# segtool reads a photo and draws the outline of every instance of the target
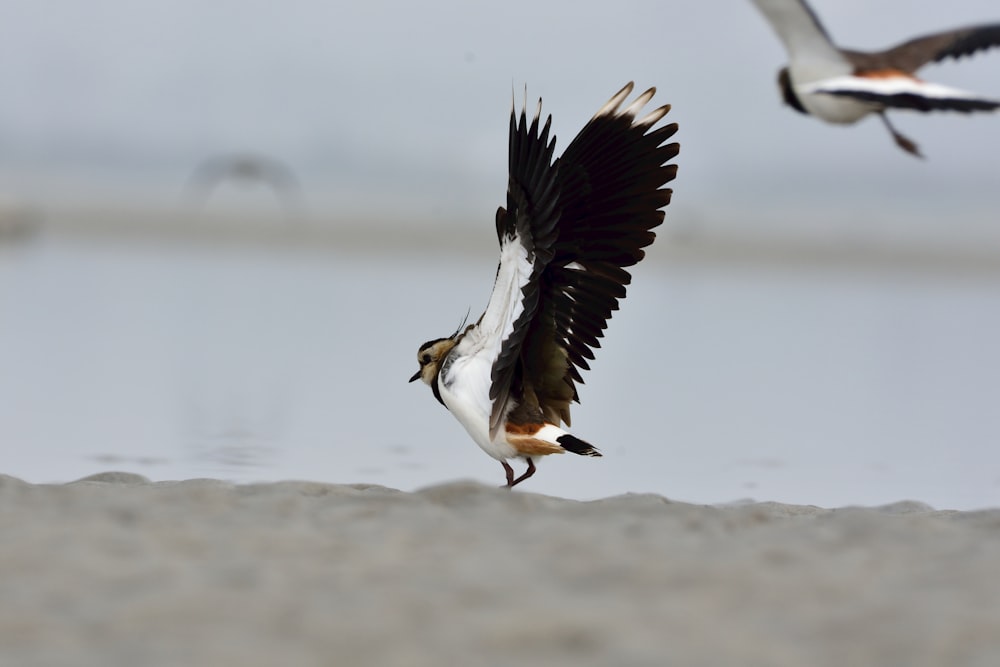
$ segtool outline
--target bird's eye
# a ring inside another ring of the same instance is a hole
[[[419,362],[423,365],[430,363],[431,359],[430,355],[427,354],[423,354]]]

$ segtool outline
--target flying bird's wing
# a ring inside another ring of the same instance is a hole
[[[500,421],[506,410],[506,394],[514,382],[521,382],[522,395],[534,396],[547,420],[570,423],[569,403],[578,398],[574,382],[583,382],[579,371],[586,370],[610,317],[625,293],[632,276],[624,269],[637,263],[655,236],[651,230],[664,220],[662,208],[670,202],[672,190],[662,187],[674,178],[677,165],[665,164],[679,152],[679,144],[665,142],[677,131],[676,123],[655,127],[670,109],[665,105],[643,116],[638,116],[656,90],[651,88],[626,107],[621,107],[632,90],[631,82],[607,102],[578,134],[551,170],[557,177],[557,198],[552,209],[558,217],[556,229],[532,221],[535,231],[536,274],[523,289],[525,302],[533,308],[532,316],[523,318],[524,334],[509,337],[493,369],[491,396],[494,400],[491,423]],[[519,359],[529,378],[516,376]],[[541,198],[548,212],[549,196]],[[518,225],[523,214],[517,211]]]
[[[988,99],[973,93],[938,84],[927,82],[891,70],[836,77],[811,84],[800,85],[800,90],[805,93],[820,93],[852,98],[885,107],[923,111],[948,110],[964,112],[979,111],[990,111],[1000,108],[1000,101]]]
[[[768,21],[784,45],[791,61],[814,68],[826,65],[842,66],[847,63],[839,49],[835,46],[813,10],[802,0],[752,0]]]
[[[906,73],[913,73],[928,63],[940,61],[950,57],[958,59],[992,47],[1000,46],[1000,24],[991,24],[950,30],[914,38],[885,51],[873,53],[849,50],[843,51],[856,68],[863,70],[897,69]]]

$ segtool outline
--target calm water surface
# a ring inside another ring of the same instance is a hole
[[[453,332],[469,307],[474,319],[486,304],[496,257],[476,251],[447,254],[386,244],[386,251],[307,244],[239,244],[45,233],[25,241],[0,244],[0,472],[37,482],[66,481],[108,469],[131,470],[158,480],[208,476],[240,481],[290,479],[375,483],[408,490],[463,477],[500,484],[503,470],[476,447],[424,386],[405,382],[416,369],[415,350],[422,341]],[[580,394],[584,403],[574,409],[574,431],[603,449],[603,459],[562,456],[545,460],[526,490],[586,499],[628,492],[655,492],[677,500],[718,503],[746,498],[831,506],[917,499],[943,509],[1000,506],[1000,273],[756,262],[668,261],[654,254],[641,267]]]

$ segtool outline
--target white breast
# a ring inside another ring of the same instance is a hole
[[[489,455],[499,460],[514,457],[517,451],[507,442],[504,428],[498,431],[495,438],[490,439],[489,426],[492,404],[489,397],[492,380],[492,368],[499,355],[504,341],[511,335],[516,321],[523,311],[523,289],[531,277],[533,265],[528,252],[518,238],[504,238],[501,244],[500,263],[488,306],[476,326],[467,331],[448,355],[439,377],[439,389],[443,402],[466,429],[475,442]]]
[[[451,360],[442,371],[440,378],[439,391],[446,406],[464,427],[475,442],[490,456],[499,460],[515,457],[516,451],[506,441],[504,429],[499,430],[495,441],[489,438],[489,421],[492,405],[489,396],[493,358],[476,339],[480,332],[474,328],[468,332],[450,354]],[[479,347],[479,351],[469,354],[469,350]]]
[[[856,122],[879,107],[875,104],[847,97],[821,93],[803,92],[801,88],[796,91],[804,108],[811,114],[827,122],[837,124],[850,124]]]

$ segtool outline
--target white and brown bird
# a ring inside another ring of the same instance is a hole
[[[958,89],[917,79],[915,73],[925,65],[949,58],[957,59],[1000,44],[1000,23],[966,27],[918,37],[883,51],[869,52],[837,48],[811,8],[802,0],[753,0],[782,41],[789,56],[789,64],[779,71],[778,82],[784,101],[795,110],[833,124],[851,124],[872,113],[878,114],[898,145],[905,151],[920,157],[918,146],[894,128],[886,115],[888,109],[908,109],[923,112],[948,110],[961,112],[992,111],[1000,107],[1000,101]]]
[[[525,111],[511,110],[509,137],[509,175],[505,208],[500,206],[495,217],[501,256],[488,306],[478,321],[445,338],[434,339],[418,347],[419,370],[409,381],[422,379],[483,450],[502,464],[510,488],[534,474],[536,457],[567,452],[588,456],[601,456],[595,447],[561,428],[570,424],[570,403],[579,399],[576,387],[611,316],[632,278],[625,269],[639,262],[655,236],[651,230],[662,222],[673,191],[663,186],[675,177],[676,165],[667,163],[679,153],[678,143],[666,143],[676,132],[677,124],[657,125],[670,109],[668,104],[646,113],[642,110],[656,92],[651,88],[626,105],[634,84],[629,83],[609,100],[584,127],[558,159],[554,159],[555,137],[550,138],[551,115],[541,124],[541,99],[530,125]],[[525,459],[527,470],[516,479],[508,459]]]

